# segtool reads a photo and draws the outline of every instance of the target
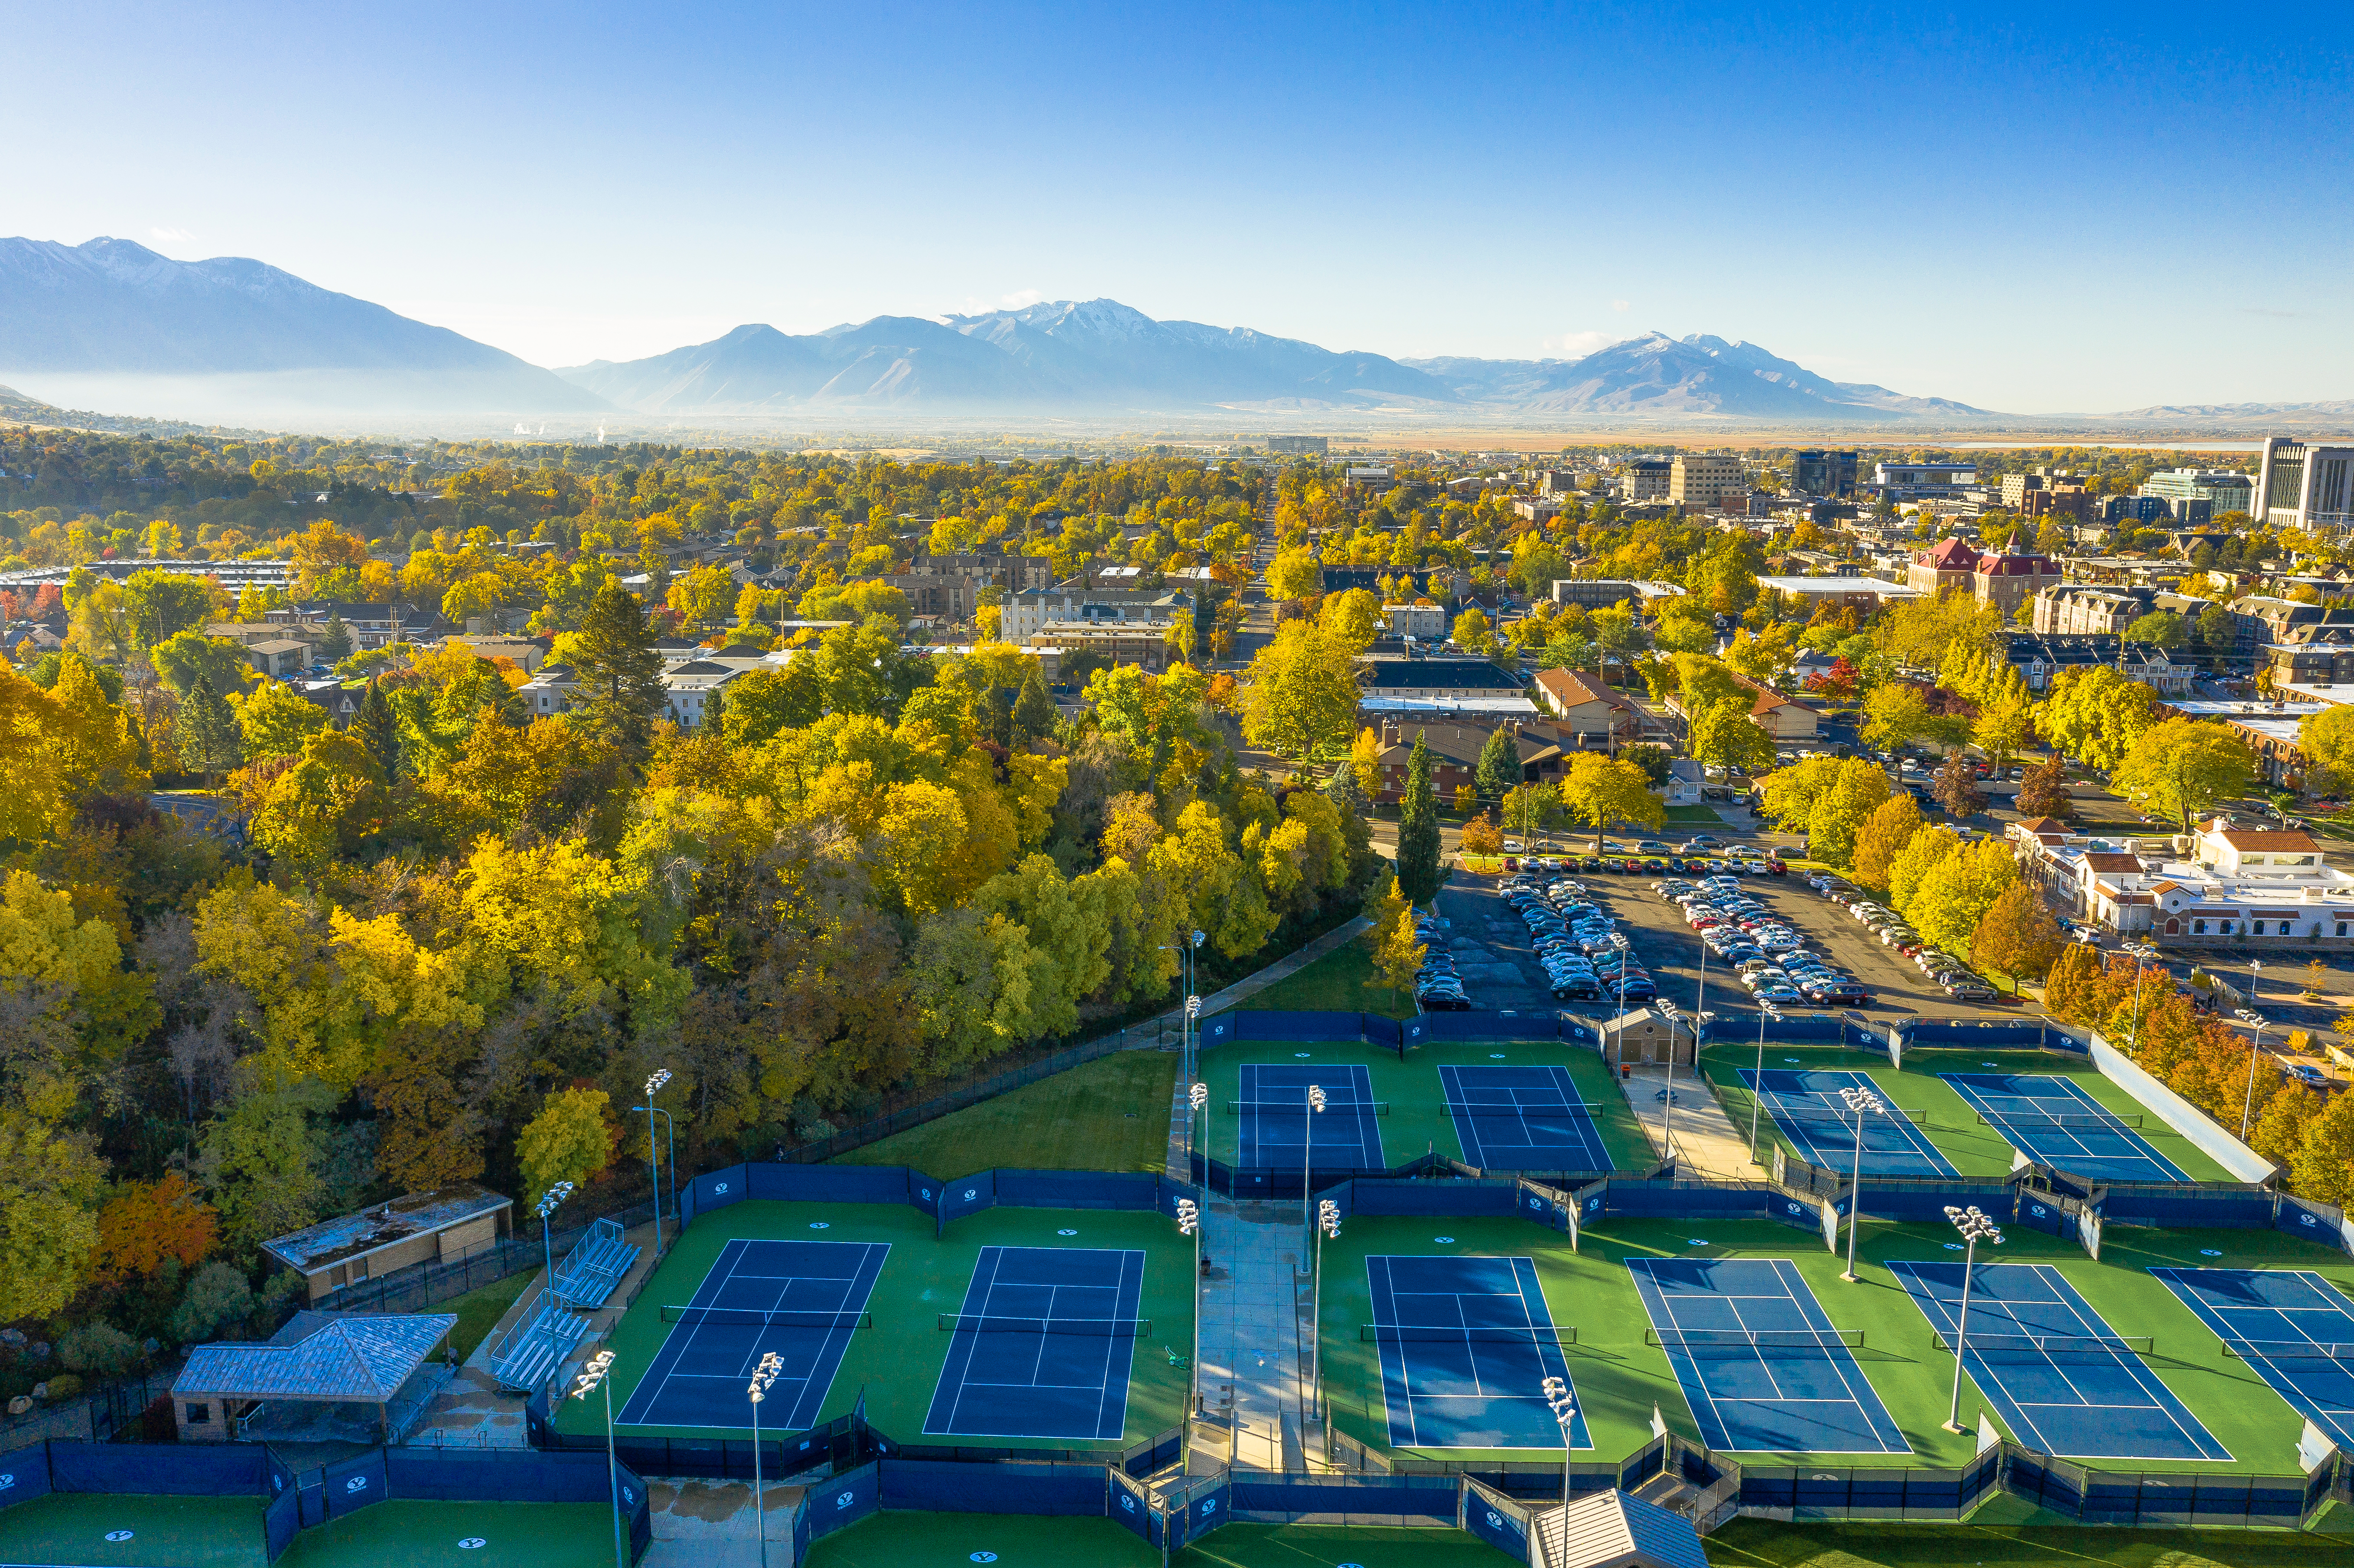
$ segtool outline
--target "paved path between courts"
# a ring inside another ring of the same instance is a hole
[[[1711,1089],[1690,1066],[1679,1065],[1674,1073],[1672,1121],[1666,1127],[1668,1076],[1664,1065],[1635,1065],[1633,1076],[1620,1083],[1655,1150],[1664,1146],[1663,1132],[1671,1132],[1681,1169],[1695,1174],[1741,1180],[1755,1177],[1758,1169],[1751,1160],[1745,1129],[1735,1128]]]
[[[1235,1202],[1213,1196],[1204,1228],[1204,1249],[1211,1268],[1200,1284],[1200,1386],[1209,1416],[1204,1427],[1223,1427],[1230,1399],[1233,1416],[1232,1466],[1242,1469],[1278,1470],[1305,1468],[1299,1431],[1301,1338],[1299,1264],[1303,1230],[1298,1203]]]

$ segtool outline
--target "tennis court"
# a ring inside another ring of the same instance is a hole
[[[1363,1065],[1245,1064],[1240,1070],[1240,1099],[1229,1108],[1238,1118],[1241,1168],[1298,1170],[1307,1161],[1321,1169],[1385,1169],[1370,1075]],[[1310,1110],[1309,1089],[1321,1087],[1327,1105],[1322,1113]]]
[[[1911,1453],[1909,1446],[1852,1353],[1861,1333],[1835,1327],[1792,1261],[1780,1258],[1663,1259],[1630,1258],[1626,1260],[1655,1332],[1708,1446],[1727,1451]]]
[[[960,1311],[941,1320],[954,1337],[923,1428],[926,1435],[1118,1441],[1125,1427],[1129,1369],[1138,1339],[1151,1328],[1137,1317],[1146,1256],[1142,1250],[987,1245],[981,1249]]]
[[[1495,1449],[1561,1449],[1561,1434],[1542,1391],[1544,1379],[1554,1376],[1575,1390],[1532,1257],[1384,1255],[1365,1258],[1373,1320],[1359,1331],[1378,1345],[1382,1383],[1392,1446]],[[1572,1422],[1572,1446],[1592,1447],[1582,1410]]]
[[[2040,1164],[2104,1181],[2185,1182],[2193,1180],[2117,1114],[2102,1106],[2065,1075],[2005,1073],[1945,1073],[1941,1077],[2014,1148]]]
[[[2150,1271],[2225,1341],[2227,1352],[2253,1366],[2283,1398],[2343,1447],[2354,1449],[2354,1305],[2341,1290],[2320,1275],[2306,1270],[2153,1267]]]
[[[776,1353],[783,1368],[763,1404],[761,1425],[782,1433],[814,1426],[852,1336],[858,1330],[890,1250],[888,1244],[738,1239],[727,1242],[687,1303],[660,1308],[670,1327],[660,1350],[617,1417],[617,1424],[692,1427],[751,1426],[747,1382],[765,1354]]]
[[[2147,1461],[2229,1460],[2232,1457],[2141,1357],[2150,1341],[2120,1336],[2052,1264],[1988,1264],[1972,1270],[1965,1369],[2021,1442],[2050,1454],[2072,1457]],[[1965,1264],[1894,1261],[1887,1265],[1931,1325],[1935,1342],[1952,1352]]]
[[[1612,1164],[1591,1113],[1566,1068],[1546,1065],[1443,1065],[1438,1069],[1443,1092],[1468,1163],[1489,1171],[1609,1171]]]
[[[1802,1160],[1842,1174],[1857,1168],[1857,1118],[1846,1109],[1840,1090],[1853,1088],[1885,1095],[1868,1075],[1857,1071],[1742,1068],[1740,1081],[1761,1099],[1766,1110]],[[1861,1171],[1867,1176],[1956,1176],[1959,1173],[1905,1110],[1889,1104],[1884,1114],[1866,1114],[1862,1119]]]

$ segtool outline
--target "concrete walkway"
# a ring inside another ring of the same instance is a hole
[[[1709,1086],[1688,1066],[1679,1065],[1674,1073],[1672,1114],[1668,1101],[1669,1081],[1665,1065],[1638,1064],[1620,1085],[1655,1150],[1666,1156],[1670,1134],[1680,1170],[1694,1174],[1729,1179],[1748,1179],[1758,1172],[1751,1162],[1745,1128],[1735,1128]]]
[[[1212,1267],[1202,1284],[1200,1388],[1207,1415],[1196,1433],[1195,1468],[1228,1461],[1235,1468],[1275,1471],[1307,1467],[1299,1423],[1303,1382],[1299,1263],[1302,1224],[1298,1203],[1264,1202],[1238,1203],[1213,1197],[1204,1230],[1204,1248]],[[1232,1453],[1223,1453],[1222,1436],[1231,1411]]]

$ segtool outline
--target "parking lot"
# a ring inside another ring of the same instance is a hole
[[[1787,876],[1744,876],[1744,887],[1805,938],[1807,948],[1863,982],[1872,1001],[1859,1012],[1869,1017],[2016,1017],[2038,1009],[2006,998],[1989,1005],[1956,1002],[1894,948],[1887,947],[1795,872]],[[1457,873],[1438,895],[1438,913],[1452,923],[1444,937],[1472,1006],[1484,1010],[1608,1014],[1612,1001],[1555,1001],[1525,924],[1498,893],[1502,877]],[[1673,873],[1567,872],[1612,916],[1666,1000],[1685,1012],[1700,1006],[1723,1017],[1755,1017],[1757,1006],[1719,959],[1708,955],[1705,997],[1702,997],[1702,960],[1707,951],[1678,906],[1652,891],[1652,884],[1672,878]],[[1712,836],[1760,850],[1789,846],[1794,841],[1773,834],[1734,834],[1720,829]],[[1702,829],[1660,835],[1679,852]]]

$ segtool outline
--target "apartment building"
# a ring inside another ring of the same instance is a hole
[[[2312,443],[2291,438],[2267,438],[2253,494],[2261,498],[2261,522],[2277,530],[2327,531],[2354,526],[2354,445]]]
[[[1667,499],[1679,506],[1715,506],[1726,496],[1746,493],[1748,485],[1740,459],[1730,455],[1680,453],[1671,460]]]
[[[2189,525],[2208,523],[2213,516],[2229,512],[2250,513],[2254,483],[2249,474],[2234,471],[2213,471],[2182,467],[2151,475],[2138,489],[2138,497],[2158,501],[2174,519]]]
[[[1009,641],[1025,641],[1051,622],[1098,624],[1109,622],[1167,622],[1193,610],[1193,596],[1181,588],[1162,590],[1088,588],[1067,582],[1050,588],[1028,590],[1010,594],[1004,604],[1001,634]]]
[[[1620,465],[1617,471],[1621,498],[1629,503],[1665,500],[1669,498],[1673,470],[1671,462],[1662,460],[1645,459],[1630,461]]]

